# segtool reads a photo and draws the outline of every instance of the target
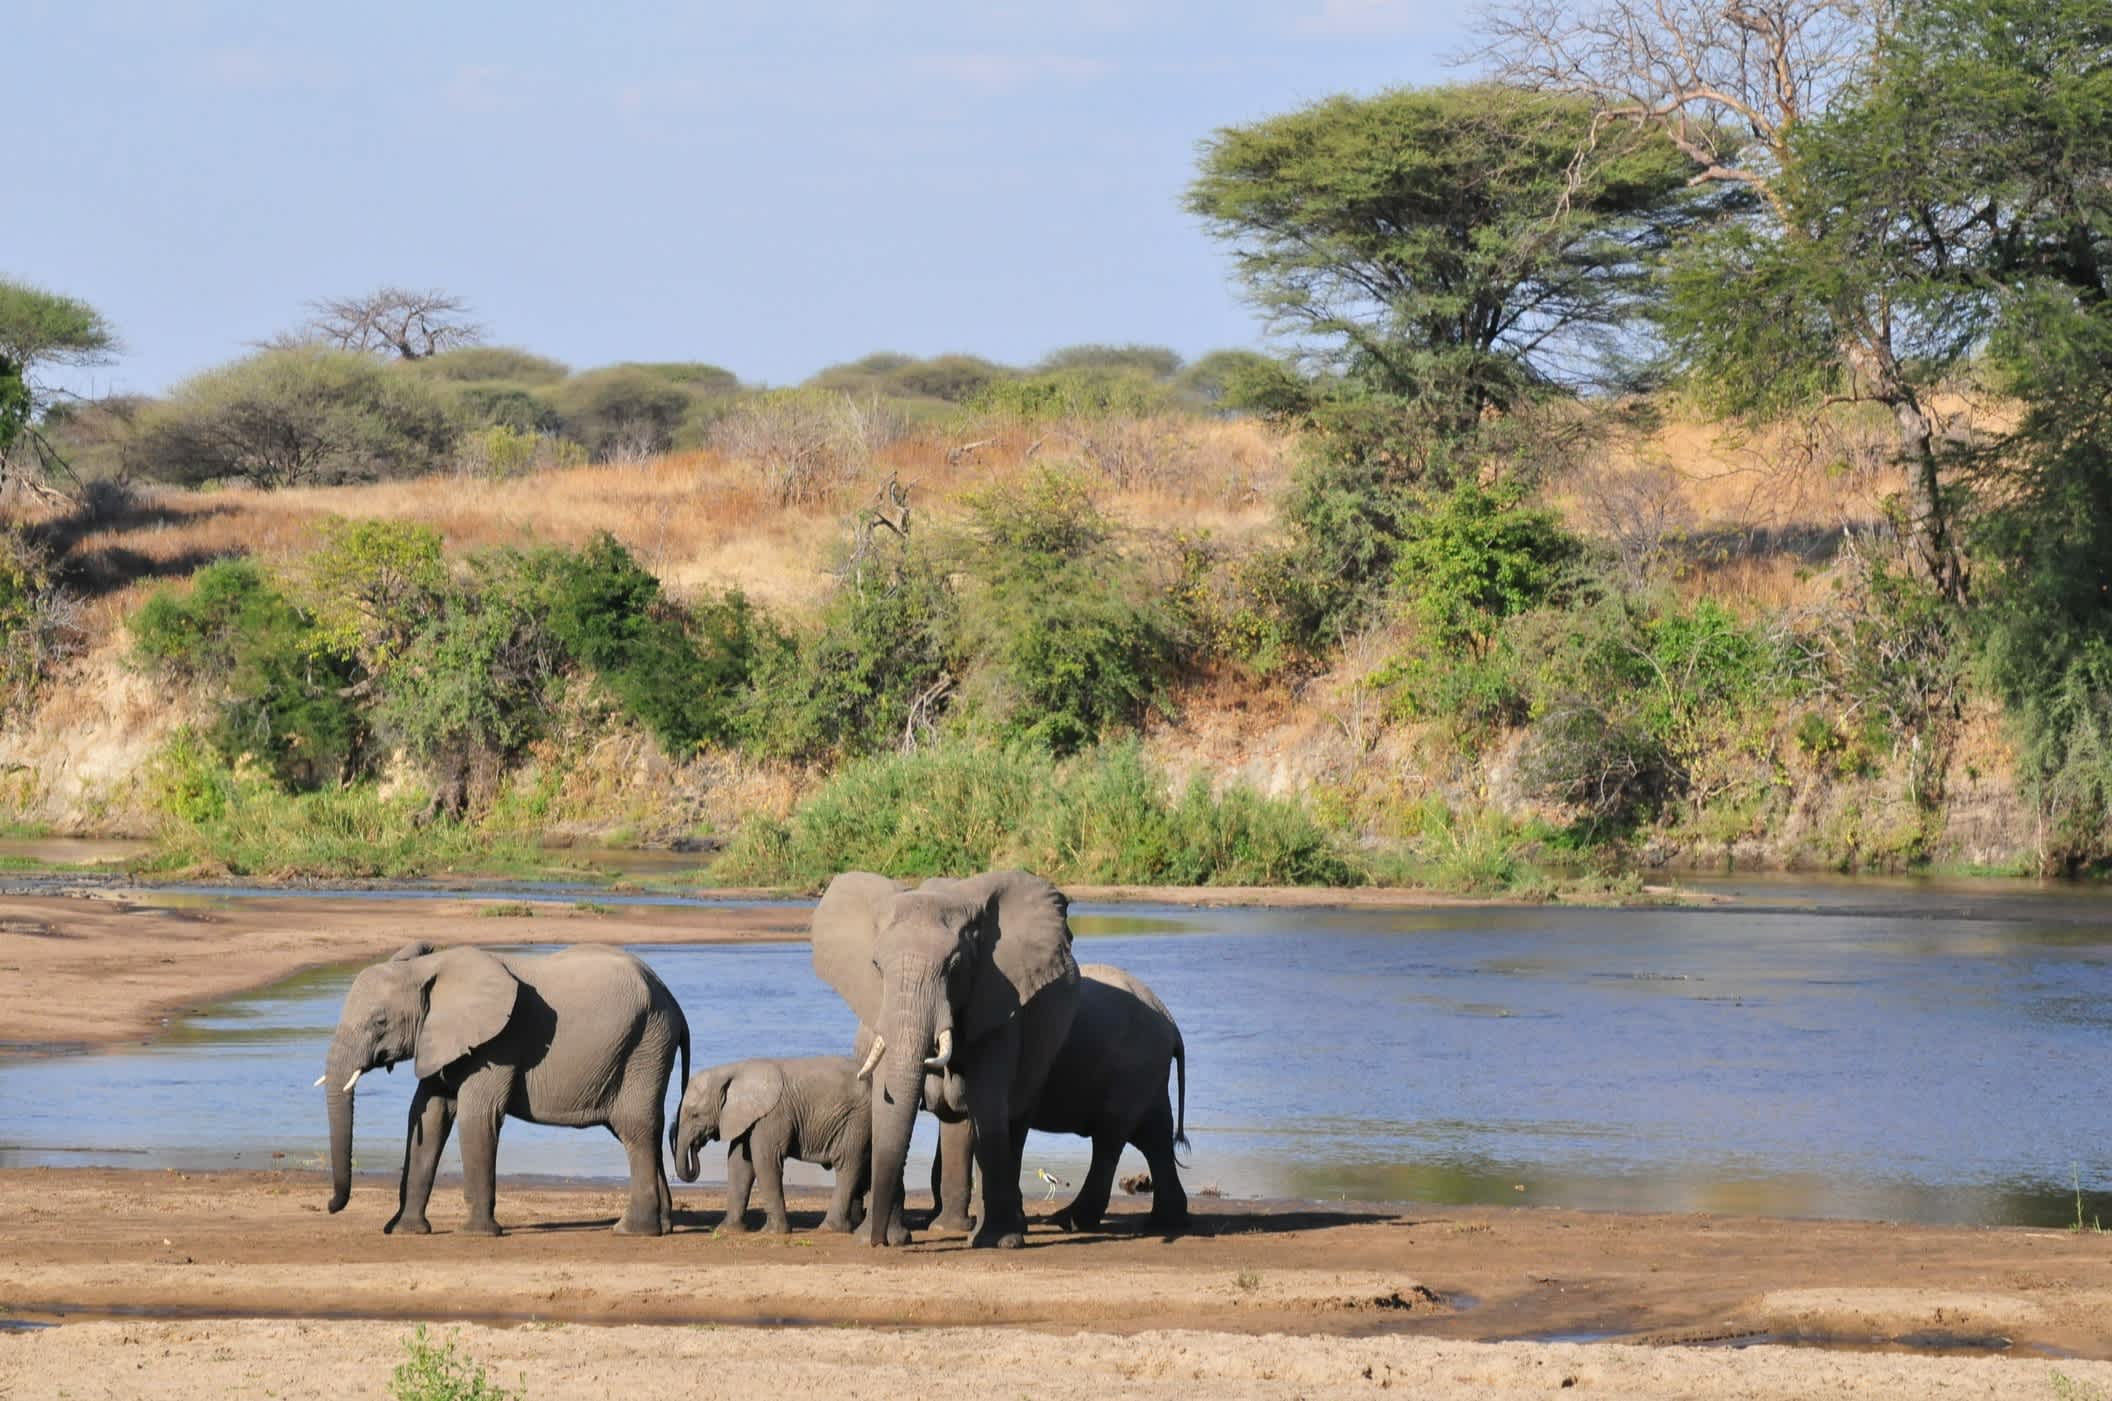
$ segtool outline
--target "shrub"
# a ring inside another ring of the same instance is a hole
[[[465,384],[484,382],[504,382],[521,385],[551,385],[563,380],[571,373],[569,367],[556,360],[516,348],[495,346],[473,345],[440,352],[407,363],[419,373],[431,378]]]
[[[519,384],[500,382],[477,382],[458,386],[454,390],[455,417],[472,431],[480,429],[502,429],[523,435],[556,435],[563,426],[562,417],[544,394]]]
[[[613,537],[603,534],[577,555],[557,558],[552,573],[550,628],[575,658],[592,669],[629,714],[651,731],[670,755],[687,756],[703,743],[723,742],[732,736],[738,700],[765,653],[775,645],[774,634],[738,591],[686,613],[662,597],[659,584]]]
[[[383,730],[418,761],[434,785],[431,810],[453,816],[486,802],[496,791],[503,768],[540,734],[561,659],[534,576],[522,569],[519,556],[501,554],[476,561],[478,588],[450,593],[430,614],[383,678],[377,718]]]
[[[1133,744],[1092,752],[1060,763],[1036,749],[960,745],[859,760],[845,766],[785,821],[753,820],[745,827],[713,871],[719,880],[816,889],[837,871],[851,866],[907,878],[969,873],[1009,865],[1026,865],[1059,881],[1161,884],[1349,884],[1362,876],[1298,804],[1235,787],[1217,795],[1199,778],[1175,793]]]
[[[990,415],[1033,423],[1064,419],[1124,415],[1143,416],[1163,411],[1171,405],[1172,392],[1152,376],[1129,369],[1088,366],[1054,370],[991,382],[969,401],[970,408]]]
[[[1564,568],[1579,555],[1579,543],[1565,531],[1554,512],[1524,507],[1521,492],[1513,487],[1488,488],[1466,481],[1438,500],[1427,511],[1409,518],[1393,569],[1396,584],[1431,637],[1442,646],[1480,651],[1485,648],[1498,622],[1547,601],[1560,583]]]
[[[972,594],[966,617],[971,646],[985,661],[974,688],[980,707],[992,714],[1006,734],[1027,740],[1061,756],[1075,752],[1115,729],[1137,724],[1159,699],[1179,650],[1171,616],[1134,566],[1111,548],[1111,529],[1076,478],[1047,468],[1019,482],[996,485],[964,498],[971,512],[968,557],[983,586]]]
[[[453,1337],[437,1345],[428,1339],[425,1325],[420,1323],[405,1344],[406,1358],[391,1373],[390,1394],[392,1401],[524,1401],[525,1389],[515,1392],[487,1381],[485,1369],[457,1351]]]
[[[320,525],[321,545],[304,560],[305,579],[319,637],[333,651],[356,657],[368,671],[378,671],[403,650],[418,627],[437,609],[450,582],[439,533],[430,527],[402,521],[329,518]]]
[[[1520,758],[1518,774],[1521,784],[1537,797],[1566,806],[1594,825],[1623,826],[1644,813],[1678,783],[1681,777],[1663,742],[1634,720],[1609,707],[1581,698],[1551,707],[1534,723]]]
[[[1285,380],[1302,385],[1294,370],[1272,357],[1251,350],[1219,350],[1206,354],[1180,371],[1176,382],[1182,394],[1203,406],[1231,411],[1264,411],[1276,388]]]
[[[860,755],[916,741],[933,730],[962,665],[959,605],[942,566],[923,552],[890,543],[879,556],[846,573],[823,606],[815,629],[769,655],[760,670],[742,726],[751,747],[768,756],[809,760],[835,755]]]
[[[690,407],[693,394],[684,384],[643,365],[620,365],[574,375],[548,392],[564,434],[582,445],[594,460],[630,460],[667,450]]]
[[[588,453],[578,444],[549,432],[531,431],[502,424],[463,434],[453,460],[457,473],[500,481],[534,472],[585,465]]]
[[[200,571],[187,597],[164,589],[149,599],[132,621],[136,657],[159,670],[205,682],[220,693],[220,717],[212,732],[213,743],[229,761],[251,754],[281,783],[291,788],[313,788],[349,778],[363,739],[363,726],[351,693],[357,678],[354,660],[331,646],[310,617],[273,587],[253,562],[238,559],[216,563]]]
[[[0,716],[29,701],[41,681],[57,663],[77,653],[81,644],[77,604],[53,579],[43,552],[16,531],[0,527]]]
[[[1114,345],[1102,344],[1081,344],[1055,350],[1045,355],[1035,369],[1044,373],[1084,369],[1125,371],[1139,374],[1155,380],[1170,379],[1181,370],[1183,361],[1177,353],[1166,347],[1137,344]]]
[[[353,352],[302,346],[267,351],[179,384],[166,400],[143,413],[126,463],[147,477],[188,484],[239,476],[264,487],[352,482],[423,474],[433,469],[451,451],[455,430],[445,399],[429,380],[395,365]]]
[[[858,401],[834,391],[800,389],[769,392],[741,402],[712,428],[711,442],[731,458],[753,465],[780,506],[828,500],[849,479],[868,464],[877,450],[900,437],[905,427],[899,415],[878,400]]]
[[[946,354],[898,366],[881,377],[882,392],[900,396],[937,399],[954,404],[966,403],[991,384],[1015,375],[1016,371],[978,356],[959,354]]]

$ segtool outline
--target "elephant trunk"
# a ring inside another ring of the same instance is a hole
[[[872,1245],[886,1245],[902,1191],[904,1171],[925,1074],[924,1061],[929,1054],[938,1017],[934,1006],[943,1000],[944,985],[934,976],[923,983],[892,1018],[882,1018],[887,1046],[873,1077],[871,1095],[872,1210],[869,1219]]]
[[[329,1127],[332,1192],[327,1208],[332,1214],[341,1211],[349,1200],[354,1115],[352,1083],[366,1063],[348,1039],[341,1035],[333,1041],[327,1061],[324,1082]]]
[[[691,1183],[696,1182],[700,1175],[700,1160],[699,1149],[708,1136],[696,1130],[684,1116],[677,1122],[675,1148],[677,1159],[677,1171],[681,1180]]]

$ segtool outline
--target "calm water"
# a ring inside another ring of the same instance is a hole
[[[1189,1049],[1190,1190],[1213,1182],[1229,1195],[1365,1200],[1471,1201],[1996,1223],[2073,1221],[2078,1174],[2088,1213],[2112,1218],[2112,1121],[2103,1086],[2112,1058],[2112,901],[2085,892],[2046,896],[1901,883],[1777,884],[1744,888],[1745,906],[1731,910],[1250,911],[1078,905],[1079,958],[1121,965],[1150,982],[1181,1021]],[[0,1165],[319,1166],[326,1135],[320,1092],[312,1088],[350,969],[311,974],[180,1024],[153,1046],[86,1057],[0,1060]],[[641,948],[690,1015],[696,1066],[752,1054],[804,1054],[845,1049],[854,1023],[810,971],[804,945]],[[501,1173],[619,1178],[623,1155],[607,1134],[507,1124]],[[411,1086],[407,1070],[361,1083],[356,1151],[361,1170],[395,1173]],[[1084,1140],[1034,1136],[1025,1163],[1074,1180],[1088,1160]],[[928,1126],[910,1180],[922,1182]]]

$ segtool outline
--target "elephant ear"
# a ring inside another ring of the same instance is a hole
[[[870,872],[848,872],[833,878],[815,909],[810,926],[812,964],[817,974],[840,994],[861,1022],[870,1025],[878,1023],[882,992],[881,976],[873,966],[875,943],[896,897],[906,886]]]
[[[762,1117],[774,1110],[784,1094],[785,1080],[781,1067],[765,1062],[757,1062],[743,1067],[731,1080],[720,1117],[720,1138],[730,1144],[749,1132]]]
[[[991,872],[960,883],[964,892],[974,892],[986,906],[980,935],[982,959],[965,1007],[965,1035],[970,1041],[990,1032],[1009,1020],[1038,993],[1058,982],[1078,980],[1077,966],[1071,950],[1072,934],[1067,921],[1068,899],[1048,881],[1025,871]]]
[[[390,962],[403,962],[429,955],[434,952],[433,946],[422,940],[414,940],[401,948],[391,956]]]
[[[416,1039],[416,1072],[420,1078],[428,1077],[492,1040],[505,1028],[513,1013],[521,984],[497,957],[479,949],[459,948],[428,956],[426,996],[427,1008]]]

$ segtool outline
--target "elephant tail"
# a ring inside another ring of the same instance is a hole
[[[1176,1150],[1187,1149],[1191,1146],[1185,1132],[1185,1087],[1186,1077],[1184,1040],[1180,1037],[1176,1028],[1174,1056],[1176,1066],[1178,1092],[1176,1133],[1173,1141]],[[1185,1167],[1187,1163],[1179,1163]],[[1177,1154],[1176,1161],[1180,1162]]]
[[[680,1055],[680,1077],[676,1083],[678,1098],[686,1091],[691,1073],[691,1040],[686,1018],[677,1003],[674,1010],[678,1046]],[[679,1160],[682,1155],[677,1143],[680,1127],[679,1113],[668,1125],[668,1140],[670,1152]]]

